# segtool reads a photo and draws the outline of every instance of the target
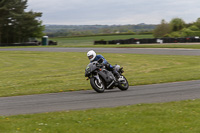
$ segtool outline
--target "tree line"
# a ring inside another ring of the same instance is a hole
[[[25,10],[27,7],[27,0],[0,0],[0,43],[17,43],[29,41],[30,36],[31,37],[35,38],[36,37],[41,37],[43,34],[44,26],[42,25],[42,21],[39,19],[42,15],[42,13],[40,12],[26,11]]]
[[[167,22],[163,19],[160,24],[154,25],[149,24],[127,25],[50,25],[46,26],[45,30],[45,34],[46,34],[51,37],[57,37],[78,36],[97,35],[120,34],[130,34],[147,33],[151,33],[153,34],[155,38],[162,37],[183,37],[200,36],[200,18],[199,18],[194,22],[190,23],[186,23],[183,19],[179,18],[174,18],[169,22]]]
[[[75,36],[79,36],[96,35],[100,35],[117,34],[137,34],[142,32],[143,33],[151,33],[152,35],[154,28],[155,30],[156,25],[146,24],[140,24],[136,25],[46,25],[45,28],[45,34],[51,37],[60,37]]]
[[[195,22],[189,23],[185,23],[185,21],[183,19],[179,18],[174,18],[169,22],[167,22],[163,19],[159,25],[155,28],[154,33],[154,37],[187,37],[196,36],[200,36],[200,18],[198,18]]]
[[[168,22],[163,19],[159,25],[153,25],[149,24],[149,25],[142,23],[143,24],[134,25],[128,24],[130,25],[48,25],[45,27],[40,19],[42,13],[40,12],[26,11],[27,7],[27,0],[0,0],[0,43],[19,43],[28,41],[32,38],[42,37],[45,34],[51,37],[55,37],[60,36],[64,37],[69,36],[82,36],[86,35],[115,34],[123,34],[146,33],[153,33],[155,37],[179,37],[196,36],[200,36],[200,17],[195,22],[191,23],[185,23],[184,19],[179,18],[175,18]]]

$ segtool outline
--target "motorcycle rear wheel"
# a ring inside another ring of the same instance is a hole
[[[122,75],[124,79],[124,81],[119,81],[118,86],[119,89],[123,91],[127,90],[129,87],[129,85],[127,79]]]
[[[100,77],[100,84],[96,78],[91,78],[90,81],[90,83],[92,87],[95,91],[99,93],[103,93],[105,90],[105,86],[103,81]]]

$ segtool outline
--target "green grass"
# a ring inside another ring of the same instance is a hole
[[[130,44],[114,45],[73,45],[57,46],[58,47],[87,47],[102,48],[177,48],[192,49],[200,49],[200,43],[198,44],[182,44],[178,43],[180,44],[138,44],[140,45],[136,44]]]
[[[153,38],[153,35],[114,35],[110,36],[97,36],[81,37],[62,37],[50,38],[50,40],[53,40],[58,42],[58,45],[64,46],[73,45],[90,45],[94,44],[94,41],[97,40],[114,40],[123,39],[138,38],[138,39],[143,38]]]
[[[113,47],[122,47],[139,48],[185,48],[196,49],[200,49],[200,42],[199,44],[185,43],[179,44],[181,43],[175,44],[177,43],[173,44],[130,44],[112,45],[93,45],[94,41],[97,40],[106,40],[104,41],[113,40],[126,39],[135,38],[139,39],[146,38],[153,38],[153,35],[114,35],[110,36],[98,36],[80,37],[62,37],[50,38],[50,40],[53,40],[58,42],[58,46],[55,47],[105,47],[103,48]],[[52,46],[54,47],[56,46]]]
[[[112,108],[93,109],[80,111],[72,111],[26,115],[8,116],[0,116],[0,132],[5,133],[14,133],[18,132],[25,133],[33,132],[56,133],[61,133],[65,132],[70,133],[103,133],[113,133],[111,132],[119,133],[123,132],[128,133],[158,133],[156,132],[171,133],[198,133],[200,129],[199,125],[200,121],[200,113],[199,108],[200,104],[200,100],[188,100],[186,101],[152,104],[142,104]],[[11,51],[9,52],[0,52],[0,62],[0,96],[5,96],[57,92],[85,89],[91,89],[88,81],[85,81],[84,74],[84,70],[88,62],[86,55],[86,53],[58,52],[27,52]],[[200,79],[200,56],[185,56],[163,55],[149,55],[127,54],[112,54],[104,53],[103,56],[112,64],[116,63],[122,65],[125,69],[125,75],[131,85],[136,85],[158,83],[180,81]]]
[[[26,115],[10,116],[8,117],[4,116],[0,116],[0,131],[3,133],[17,133],[15,132],[24,133],[28,133],[32,132],[39,133],[39,132],[44,133],[98,133],[136,133],[200,133],[200,127],[199,125],[200,121],[200,112],[199,108],[200,104],[200,100],[186,100],[188,101],[172,102],[168,103],[148,104],[142,104],[112,108],[108,108],[94,109],[79,111],[72,111],[51,113],[47,113]]]
[[[92,48],[90,47],[95,48],[176,48],[193,49],[200,49],[200,42],[199,44],[195,44],[181,43],[183,44],[177,43],[179,44],[129,44],[113,45],[94,45],[90,44],[92,45],[82,44],[69,44],[65,45],[47,46],[26,46],[10,47],[0,47],[0,49],[11,48],[41,48],[52,47],[50,48],[57,47],[64,47],[62,48],[69,47],[86,48]]]
[[[185,43],[187,44],[138,44],[140,45],[136,44],[132,44],[120,45],[110,45],[112,46],[106,45],[108,46],[102,45],[98,46],[98,45],[94,47],[109,47],[124,48],[179,48],[194,49],[200,49],[200,43],[198,44],[189,44]]]
[[[126,39],[135,38],[139,39],[146,38],[153,38],[153,35],[112,35],[108,36],[94,36],[76,37],[61,37],[49,38],[49,40],[57,41],[58,43],[58,45],[54,46],[27,46],[9,47],[0,47],[0,49],[7,48],[18,48],[37,47],[75,47],[93,47],[110,48],[148,48],[177,48],[196,49],[200,49],[200,43],[183,43],[157,44],[129,44],[111,45],[93,45],[95,40],[106,40],[104,41],[113,40]],[[39,38],[38,40],[40,40]]]
[[[48,93],[68,91],[79,90],[86,90],[91,89],[89,81],[86,81],[84,75],[86,66],[89,62],[88,58],[86,57],[86,53],[60,52],[38,52],[6,51],[8,52],[0,52],[0,69],[0,96],[7,96],[24,95],[33,94]],[[161,55],[149,55],[127,54],[114,54],[104,53],[103,56],[112,64],[118,64],[124,67],[125,72],[124,74],[128,80],[130,85],[139,85],[160,83],[180,81],[195,80],[200,79],[200,56],[183,56]]]

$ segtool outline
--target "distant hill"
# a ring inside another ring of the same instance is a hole
[[[45,27],[45,31],[44,31],[47,35],[52,36],[65,36],[82,35],[104,34],[117,33],[125,33],[142,32],[148,32],[154,30],[157,25],[150,24],[146,24],[142,23],[141,24],[133,25],[46,25]]]

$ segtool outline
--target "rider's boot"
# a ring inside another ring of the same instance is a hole
[[[120,81],[124,78],[115,70],[113,70],[113,73],[117,80],[118,81]]]

